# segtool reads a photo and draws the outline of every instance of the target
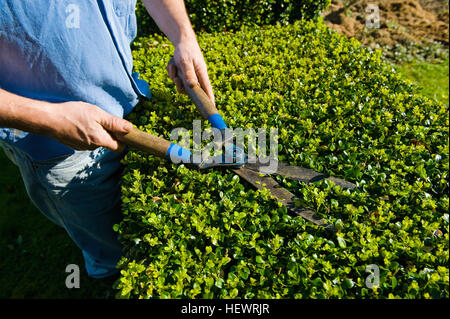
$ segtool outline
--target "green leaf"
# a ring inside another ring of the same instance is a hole
[[[255,261],[260,264],[264,263],[264,261],[262,257],[258,255],[257,257],[256,255]]]
[[[354,286],[354,282],[350,279],[346,278],[343,283],[345,288],[349,289],[353,287]]]
[[[342,237],[337,237],[337,242],[338,240],[339,247],[344,248],[346,248],[347,247],[346,242]]]

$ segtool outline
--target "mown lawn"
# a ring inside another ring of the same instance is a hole
[[[396,69],[404,75],[404,77],[412,81],[419,87],[422,94],[426,96],[440,101],[449,106],[449,59],[447,56],[446,60],[440,63],[433,63],[418,61],[409,62],[402,64],[396,66]]]

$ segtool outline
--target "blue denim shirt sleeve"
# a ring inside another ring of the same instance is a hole
[[[138,78],[138,74],[133,72],[133,63],[130,44],[136,35],[135,0],[60,0],[56,1],[40,0],[3,0],[0,9],[0,87],[10,92],[27,97],[51,102],[82,101],[96,105],[111,114],[122,117],[130,112],[137,103],[140,96],[151,97],[148,83]],[[72,153],[71,149],[50,138],[6,128],[0,128],[0,138],[19,147],[35,159],[47,159]]]

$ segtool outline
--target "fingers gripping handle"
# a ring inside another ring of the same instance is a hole
[[[196,84],[192,85],[189,84],[181,71],[178,75],[182,82],[185,90],[188,95],[194,103],[199,111],[203,117],[208,120],[213,127],[220,129],[228,129],[223,119],[219,113],[215,105],[210,99],[198,82]],[[175,65],[173,58],[171,58],[168,65]]]

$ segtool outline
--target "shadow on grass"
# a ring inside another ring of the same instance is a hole
[[[63,229],[55,225],[45,217],[32,205],[27,196],[19,171],[15,165],[7,159],[0,147],[0,298],[49,298],[53,299],[66,298],[113,298],[115,293],[113,286],[115,278],[98,280],[88,277],[84,267],[84,261],[80,250],[72,241]],[[66,278],[69,274],[65,271],[67,264],[77,264],[80,268],[80,289],[68,289],[65,284]]]

